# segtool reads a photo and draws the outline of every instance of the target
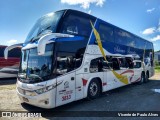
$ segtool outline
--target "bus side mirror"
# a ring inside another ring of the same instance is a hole
[[[75,36],[72,35],[58,33],[51,33],[47,34],[43,36],[39,39],[38,44],[37,51],[38,49],[38,55],[44,55],[45,53],[46,44],[48,44],[56,41],[55,40],[56,38],[60,38],[73,37]],[[82,39],[81,37],[80,39]]]
[[[16,44],[6,47],[4,51],[4,58],[7,59],[8,59],[8,52],[13,49],[18,47],[22,47],[23,45],[23,43],[18,43],[20,44]]]
[[[39,39],[38,46],[37,47],[38,55],[44,55],[45,53],[46,44],[48,44],[56,41],[52,40],[54,36],[55,38],[55,35],[51,35],[49,34],[48,36],[48,34],[44,36]]]

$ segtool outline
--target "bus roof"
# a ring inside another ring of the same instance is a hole
[[[72,9],[65,9],[61,10],[58,11],[65,11],[64,15],[68,12],[78,12],[79,14],[83,14],[94,18],[106,23],[115,28],[117,28],[125,32],[127,32],[135,37],[136,37],[144,41],[146,41],[152,43],[152,42],[143,38],[128,31],[116,26],[101,19],[87,13],[76,10]]]

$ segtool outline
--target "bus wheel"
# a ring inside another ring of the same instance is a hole
[[[100,93],[100,84],[98,80],[96,79],[95,79],[91,80],[91,82],[89,84],[88,90],[88,94],[87,98],[90,99],[94,99],[98,97],[99,97]]]
[[[141,80],[137,83],[141,84],[144,83],[145,79],[145,74],[143,72],[141,75]]]
[[[150,80],[148,79],[149,77],[148,71],[145,76],[145,81],[144,82],[146,83]]]

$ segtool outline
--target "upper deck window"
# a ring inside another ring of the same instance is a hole
[[[64,18],[61,25],[60,32],[61,33],[76,35],[85,36],[85,37],[89,37],[92,29],[91,26],[90,22],[91,20],[93,24],[95,20],[93,17],[92,17],[86,14],[74,11],[71,11],[67,13]]]
[[[136,48],[144,50],[145,48],[146,50],[146,42],[142,39],[137,37],[135,38],[136,42]]]
[[[102,42],[107,41],[109,41],[114,42],[113,29],[111,26],[103,24],[100,24],[99,27],[98,31],[100,35]]]
[[[123,45],[130,46],[131,47],[135,47],[135,39],[133,35],[127,32],[120,29],[116,29],[115,32],[115,39],[116,43]]]

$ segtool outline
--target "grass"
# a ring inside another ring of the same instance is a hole
[[[155,68],[155,72],[158,73],[160,73],[160,66],[156,66]]]

